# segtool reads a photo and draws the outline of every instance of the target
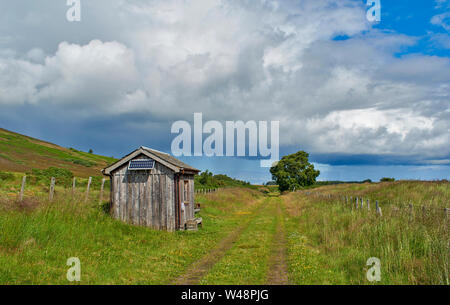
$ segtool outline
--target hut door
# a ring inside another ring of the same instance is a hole
[[[175,189],[174,187],[175,193],[175,207],[176,225],[177,229],[180,229],[182,226],[182,220],[181,201],[181,191],[180,186],[181,188],[179,176],[177,174],[175,177]]]

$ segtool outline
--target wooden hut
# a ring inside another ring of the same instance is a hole
[[[200,171],[188,165],[168,154],[145,147],[141,147],[110,166],[102,170],[103,174],[110,177],[111,193],[111,214],[116,218],[132,224],[146,226],[156,229],[172,231],[185,229],[186,225],[194,222],[194,176]]]

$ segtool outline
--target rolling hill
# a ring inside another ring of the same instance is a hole
[[[72,171],[78,177],[101,176],[100,170],[107,165],[116,161],[114,158],[102,156],[80,151],[72,148],[65,148],[57,145],[0,128],[0,171],[23,172],[27,172],[34,168],[37,169],[45,169],[49,167],[55,167],[64,168]]]

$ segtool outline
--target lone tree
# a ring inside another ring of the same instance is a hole
[[[299,152],[283,157],[277,164],[271,167],[270,171],[274,180],[276,181],[279,186],[280,191],[293,190],[302,187],[314,184],[321,171],[314,170],[314,166],[308,161],[309,154],[303,151],[299,151]]]

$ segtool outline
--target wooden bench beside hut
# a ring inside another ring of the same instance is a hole
[[[131,224],[145,226],[160,230],[175,231],[175,230],[196,229],[192,224],[202,221],[194,218],[194,177],[199,171],[168,154],[146,147],[141,147],[101,171],[103,174],[110,177],[111,193],[111,203],[110,210],[112,216],[123,221]]]

